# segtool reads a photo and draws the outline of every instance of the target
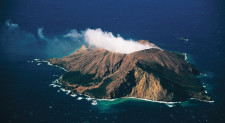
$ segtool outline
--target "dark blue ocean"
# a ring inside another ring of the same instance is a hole
[[[78,122],[85,123],[117,122],[162,123],[212,123],[225,123],[225,16],[225,5],[223,0],[119,0],[40,0],[36,1],[32,0],[1,0],[0,3],[0,122],[3,123],[29,123],[44,122],[49,123],[53,122],[66,123]],[[198,67],[200,71],[206,73],[206,77],[199,77],[206,90],[214,102],[213,103],[191,100],[176,104],[171,105],[147,101],[132,99],[120,99],[113,101],[97,101],[97,105],[93,105],[92,101],[86,100],[82,94],[75,97],[68,95],[58,87],[49,86],[65,72],[62,69],[40,62],[35,61],[34,59],[44,60],[54,57],[62,57],[73,52],[83,44],[79,42],[63,37],[74,29],[80,33],[88,28],[94,29],[100,28],[104,31],[112,32],[115,36],[118,34],[126,39],[138,40],[143,39],[148,40],[153,43],[164,49],[176,52],[187,53],[188,61],[192,63]],[[81,101],[77,97],[82,97]]]

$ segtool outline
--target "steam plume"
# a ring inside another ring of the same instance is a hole
[[[89,45],[104,49],[115,52],[123,53],[124,54],[128,54],[137,51],[152,48],[152,47],[146,44],[146,45],[141,44],[135,41],[130,39],[131,40],[126,40],[120,36],[119,35],[116,37],[110,32],[104,32],[99,28],[97,29],[87,29],[84,34],[85,43],[86,41]]]

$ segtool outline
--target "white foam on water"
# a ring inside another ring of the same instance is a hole
[[[72,97],[76,97],[77,95],[73,93],[74,94],[69,95]]]
[[[214,103],[214,100],[208,101],[206,100],[202,100],[194,98],[190,98],[190,100],[197,100],[203,102]]]
[[[188,57],[187,58],[187,53],[184,53],[184,60],[187,61]]]
[[[61,87],[59,85],[55,85],[52,87]]]
[[[46,63],[49,61],[42,60],[41,62]]]
[[[116,98],[114,99],[96,99],[99,101],[116,101],[114,100],[118,99],[120,98]]]
[[[175,102],[171,102],[161,101],[151,100],[142,98],[130,97],[121,97],[124,98],[129,98],[141,100],[153,102],[158,103],[171,104],[183,103],[181,101]]]
[[[52,65],[59,68],[67,72],[66,69],[57,65]]]
[[[78,97],[77,100],[82,100],[84,98],[82,97]]]
[[[49,61],[43,61],[48,63],[47,64],[47,65],[52,66],[58,67],[59,68],[67,72],[68,71],[64,68],[60,66],[51,64]]]
[[[185,60],[189,59],[187,58],[187,54],[185,52]]]
[[[52,66],[54,65],[49,62],[47,62],[47,65]]]
[[[58,67],[63,70],[66,71],[64,68],[57,65],[54,65],[49,62],[49,61],[42,60],[35,58],[37,59],[34,59],[35,62],[39,62],[38,63],[37,65],[41,65],[41,63],[47,63],[47,65],[52,66]],[[32,63],[34,62],[32,61],[31,61]],[[29,62],[30,62],[30,61],[29,60]],[[53,74],[53,76],[54,76],[54,75]]]
[[[97,105],[97,100],[93,100],[91,104],[93,105]]]
[[[63,88],[60,88],[61,91],[65,92],[67,91]]]
[[[57,78],[54,82],[53,80],[53,83],[58,83],[58,79]]]
[[[52,85],[52,87],[57,87],[57,85]]]
[[[99,101],[112,101],[117,100],[123,98],[128,99],[133,99],[147,101],[155,103],[160,103],[164,104],[169,107],[171,108],[172,107],[177,106],[174,104],[179,104],[183,102],[179,101],[177,102],[173,102],[159,101],[146,99],[142,98],[130,97],[120,97],[122,98],[111,99],[96,99]]]
[[[166,104],[167,106],[171,108],[176,106],[177,105],[171,104]]]
[[[54,84],[53,83],[48,86],[57,87],[62,87],[60,85]]]
[[[38,62],[42,62],[40,59],[36,58],[34,59],[33,60],[33,61]]]
[[[90,96],[82,94],[79,94],[84,96],[86,97],[78,97],[77,100],[87,99],[85,100],[90,101],[91,101],[92,106],[93,105],[97,105],[97,100],[95,98],[91,98]],[[74,93],[70,90],[67,90],[63,88],[59,88],[61,89],[56,91],[58,92],[62,92],[61,91],[66,93],[66,94],[71,96],[72,97],[77,97],[78,95]],[[58,83],[58,79],[54,81],[53,81],[52,85],[51,83],[50,86],[55,87],[62,87],[56,84],[54,84],[54,83]],[[112,100],[114,100],[113,98]]]
[[[49,85],[59,85],[57,86],[61,87],[59,82],[57,78],[56,80],[52,81],[53,82]]]
[[[89,96],[88,95],[85,99],[88,101],[94,100],[96,98],[92,98]]]
[[[67,95],[71,93],[71,90],[67,90],[67,94],[66,92]]]

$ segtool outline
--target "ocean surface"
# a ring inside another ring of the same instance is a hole
[[[2,0],[0,6],[0,109],[0,122],[3,123],[11,122],[15,123],[26,122],[44,122],[48,123],[53,122],[66,122],[70,123],[75,122],[94,122],[98,123],[105,122],[122,122],[165,123],[210,123],[225,122],[225,34],[225,5],[223,0],[148,0],[75,0],[77,1],[69,0],[64,1],[60,0],[41,0],[37,1],[19,0]],[[194,64],[202,72],[207,74],[204,76],[198,76],[206,90],[214,102],[207,102],[191,99],[184,102],[170,103],[159,102],[130,98],[123,98],[112,100],[101,100],[91,99],[84,95],[74,94],[69,94],[67,90],[62,89],[56,80],[66,71],[57,67],[51,65],[42,61],[49,58],[56,57],[62,57],[71,53],[81,46],[83,42],[71,39],[65,38],[65,35],[75,30],[80,34],[88,28],[95,29],[100,27],[103,31],[112,32],[115,36],[118,34],[124,38],[136,40],[143,39],[147,40],[166,50],[187,54],[187,61]]]

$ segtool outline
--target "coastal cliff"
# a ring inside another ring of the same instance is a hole
[[[161,49],[155,45],[144,40],[142,40],[138,43],[150,45],[152,48],[139,51],[128,54],[123,54],[109,51],[104,49],[100,49],[91,47],[87,47],[84,45],[78,50],[72,54],[68,56],[61,58],[53,58],[48,60],[51,64],[56,65],[63,67],[67,72],[61,77],[60,81],[66,88],[74,91],[79,93],[86,94],[92,97],[104,99],[110,99],[122,97],[134,97],[160,101],[183,101],[189,98],[194,98],[202,100],[210,100],[210,97],[206,95],[203,87],[200,82],[200,80],[196,77],[199,73],[195,66],[186,62],[183,55],[167,51]]]

